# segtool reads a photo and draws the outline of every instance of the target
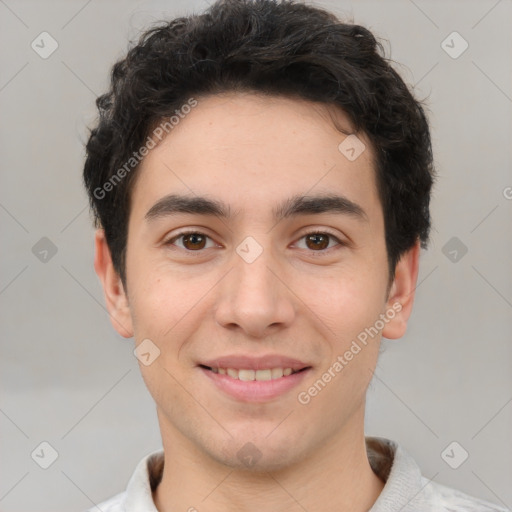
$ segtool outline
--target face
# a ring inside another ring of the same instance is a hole
[[[348,136],[336,129],[324,107],[305,101],[236,93],[199,98],[197,106],[145,157],[133,188],[126,258],[126,294],[112,270],[104,240],[98,233],[96,267],[104,285],[114,324],[123,337],[133,336],[149,364],[139,363],[143,377],[156,403],[162,434],[180,439],[192,449],[217,462],[234,467],[245,464],[244,455],[252,455],[264,469],[285,467],[362,428],[365,393],[377,361],[381,335],[391,338],[402,336],[410,309],[417,268],[417,247],[399,263],[393,284],[389,290],[383,214],[376,187],[372,148],[364,134],[357,137],[366,147],[357,158],[337,148]],[[351,125],[342,112],[334,113],[348,134]]]

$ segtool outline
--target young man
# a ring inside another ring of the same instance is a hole
[[[383,56],[374,36],[363,27],[342,23],[326,11],[297,3],[262,0],[226,0],[212,5],[204,14],[180,18],[148,31],[122,61],[113,66],[111,90],[96,101],[101,116],[88,141],[84,177],[97,225],[95,263],[114,327],[124,338],[134,337],[143,377],[155,401],[164,449],[141,460],[125,491],[96,507],[105,511],[343,511],[495,511],[504,509],[424,479],[413,459],[394,442],[381,438],[364,438],[365,395],[377,361],[381,337],[396,339],[404,334],[413,303],[420,247],[427,245],[430,223],[429,202],[433,173],[429,128],[422,108]]]

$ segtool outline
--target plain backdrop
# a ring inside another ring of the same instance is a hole
[[[106,90],[110,68],[144,27],[158,20],[205,9],[206,1],[48,1],[0,0],[0,146],[1,156],[0,219],[2,238],[0,285],[1,354],[0,437],[1,441],[0,504],[1,512],[59,512],[84,510],[124,489],[139,459],[162,446],[153,402],[140,376],[132,340],[124,340],[112,328],[104,306],[102,290],[93,268],[93,229],[81,180],[87,129],[96,120],[95,98]],[[387,341],[367,397],[367,433],[397,440],[416,459],[426,477],[485,499],[512,507],[512,200],[511,139],[512,5],[510,1],[334,0],[318,2],[346,19],[368,26],[381,39],[398,70],[419,98],[427,98],[438,176],[432,200],[433,229],[431,247],[422,253],[415,307],[406,335],[399,341]],[[455,470],[444,461],[441,453],[455,440],[457,458],[466,450],[470,457]],[[43,32],[47,32],[59,47],[45,60],[31,44],[45,37],[47,52],[53,43]],[[36,456],[43,450],[47,457],[54,449],[59,458],[45,470]],[[467,44],[467,50],[453,58]]]

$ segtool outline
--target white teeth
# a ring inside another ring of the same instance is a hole
[[[225,371],[227,371],[227,373],[230,377],[238,379],[238,371],[234,369],[229,368]]]
[[[259,370],[245,369],[241,369],[239,370],[231,368],[209,368],[215,373],[226,375],[226,373],[229,377],[243,381],[266,381],[281,378],[284,376],[288,376],[295,372],[290,368],[276,368]]]
[[[270,369],[266,369],[264,370],[257,370],[255,373],[255,380],[262,381],[266,381],[271,380],[272,377]]]
[[[281,368],[273,368],[271,371],[271,375],[272,379],[281,378],[283,375],[283,369]]]
[[[238,370],[238,379],[244,381],[251,381],[255,380],[255,372],[254,370],[240,369],[242,370]]]

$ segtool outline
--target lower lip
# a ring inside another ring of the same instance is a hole
[[[244,381],[232,378],[224,374],[219,374],[205,368],[199,367],[200,370],[222,391],[240,401],[253,402],[259,403],[269,401],[287,392],[299,384],[304,378],[311,368],[276,379],[265,381]]]

